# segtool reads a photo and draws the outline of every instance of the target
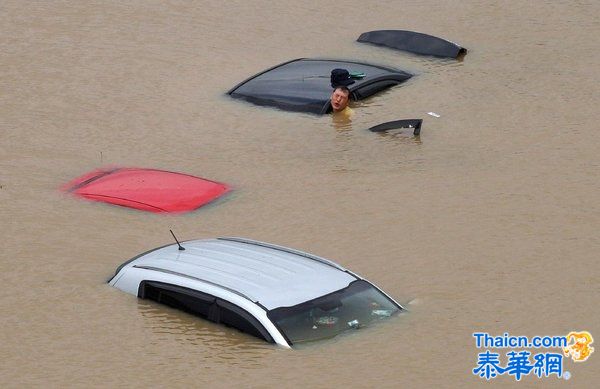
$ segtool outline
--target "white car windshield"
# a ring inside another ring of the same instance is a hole
[[[377,321],[385,319],[401,311],[400,307],[377,289],[364,280],[356,280],[344,289],[292,307],[285,307],[274,309],[268,313],[269,318],[278,326],[292,344],[311,341],[333,337],[344,331],[363,327]]]

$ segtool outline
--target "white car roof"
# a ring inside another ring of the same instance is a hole
[[[179,250],[176,244],[163,247],[141,255],[125,265],[120,272],[132,267],[172,274],[186,278],[191,278],[228,289],[264,306],[268,310],[296,305],[344,288],[359,278],[336,263],[303,252],[266,243],[239,238],[218,238],[214,239],[187,241],[181,244],[186,250]]]

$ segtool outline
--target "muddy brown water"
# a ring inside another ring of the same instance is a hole
[[[472,332],[523,335],[564,335],[573,330],[586,330],[599,337],[600,166],[599,87],[600,3],[591,1],[466,1],[344,2],[186,2],[182,1],[26,2],[7,0],[0,3],[0,224],[2,228],[0,320],[0,387],[463,387],[482,383],[471,371],[478,360]],[[120,263],[141,252],[171,242],[170,227],[183,239],[223,236],[243,236],[309,251],[336,261],[375,282],[410,309],[410,313],[378,326],[290,352],[235,332],[119,292],[105,283]],[[224,92],[250,75],[275,64],[299,57],[347,58],[391,65],[417,74],[411,81],[357,104],[352,122],[340,125],[330,117],[284,112],[229,99]],[[109,165],[147,167],[184,172],[232,184],[234,191],[221,201],[184,216],[163,216],[68,198],[56,190],[61,184],[92,169]],[[416,30],[456,41],[470,50],[463,62],[426,58],[354,42],[361,32],[386,28]],[[425,118],[420,140],[404,134],[372,134],[364,129],[385,121],[416,117]],[[596,387],[600,377],[600,352],[583,363],[563,362],[572,375],[569,385]],[[504,386],[565,386],[564,379],[526,377],[520,382],[505,376],[494,380]]]

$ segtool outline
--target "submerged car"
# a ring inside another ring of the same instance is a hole
[[[272,343],[288,348],[299,343],[333,337],[345,331],[363,327],[398,314],[405,309],[376,286],[352,272],[333,262],[301,251],[243,238],[229,237],[189,241],[160,247],[135,257],[118,267],[109,285],[143,299],[149,299],[182,310],[213,322],[223,324]]]
[[[389,47],[394,49],[401,50],[423,55],[429,55],[439,57],[457,58],[462,57],[467,54],[467,49],[453,42],[441,38],[426,34],[412,31],[400,30],[376,30],[362,33],[356,41],[361,42],[370,43],[376,45]]]
[[[61,187],[62,191],[88,200],[106,203],[156,213],[180,213],[193,211],[207,204],[228,192],[230,188],[225,184],[186,174],[153,169],[141,168],[108,167],[95,170],[74,179]]]
[[[396,69],[384,66],[352,61],[325,59],[300,58],[280,64],[255,75],[242,82],[226,93],[232,97],[245,100],[258,105],[275,107],[283,110],[322,114],[331,112],[330,96],[333,90],[330,82],[331,70],[338,68],[347,69],[355,82],[349,86],[351,100],[361,100],[390,87],[397,85],[411,78],[412,74]]]

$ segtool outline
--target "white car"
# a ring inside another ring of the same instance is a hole
[[[382,320],[401,312],[404,308],[374,285],[334,262],[293,249],[241,238],[217,238],[191,241],[164,246],[139,255],[121,265],[109,282],[111,286],[143,299],[148,299],[180,309],[216,323],[221,323],[265,340],[288,348],[298,343],[332,337],[344,331],[365,326],[373,322]]]

